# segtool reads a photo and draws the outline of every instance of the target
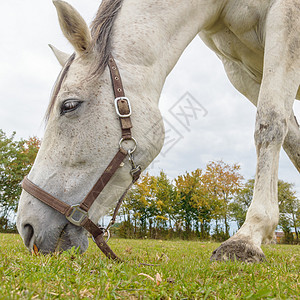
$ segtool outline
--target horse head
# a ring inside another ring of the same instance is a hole
[[[159,90],[153,86],[153,81],[147,79],[142,65],[134,66],[118,53],[118,49],[114,47],[113,32],[112,28],[122,1],[117,1],[102,8],[102,15],[100,8],[91,30],[77,11],[64,1],[54,1],[62,31],[76,51],[71,56],[51,47],[63,68],[55,84],[46,117],[46,127],[41,147],[28,178],[40,188],[69,205],[79,204],[88,193],[119,149],[121,134],[119,117],[116,113],[112,83],[107,64],[108,57],[112,53],[119,67],[126,95],[130,100],[132,112],[132,134],[137,144],[135,158],[142,169],[146,168],[161,150],[164,137],[162,120],[158,107]],[[40,201],[24,190],[20,198],[17,216],[17,227],[27,247],[32,250],[35,244],[41,253],[66,250],[74,246],[85,252],[88,246],[87,234],[84,229],[69,222],[66,217]],[[95,223],[111,209],[130,184],[132,180],[130,173],[131,166],[130,161],[126,158],[96,200],[89,211],[89,218]],[[123,142],[123,147],[130,149],[133,140]]]

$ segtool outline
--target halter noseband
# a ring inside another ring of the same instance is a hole
[[[131,113],[131,108],[129,99],[125,95],[119,71],[116,63],[112,55],[109,56],[108,65],[111,76],[115,99],[114,103],[115,103],[116,112],[120,120],[122,135],[119,145],[119,150],[88,194],[80,204],[70,205],[56,198],[33,183],[26,176],[22,183],[22,188],[31,195],[65,216],[69,222],[77,226],[81,226],[91,233],[93,239],[102,252],[109,258],[119,261],[122,261],[110,248],[104,238],[104,234],[110,226],[114,224],[118,210],[126,193],[131,186],[124,193],[119,200],[116,207],[112,218],[107,228],[105,229],[99,227],[89,219],[88,212],[93,203],[118,169],[126,156],[128,155],[132,166],[130,173],[132,177],[132,183],[134,183],[139,177],[141,173],[141,167],[136,165],[133,158],[133,153],[136,148],[136,142],[131,133],[132,124],[130,119]],[[133,149],[126,151],[122,146],[123,141],[131,139],[134,143]]]

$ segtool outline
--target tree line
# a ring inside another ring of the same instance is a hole
[[[148,237],[153,238],[212,239],[220,241],[227,239],[230,235],[230,227],[234,221],[239,229],[245,220],[247,210],[252,200],[254,182],[253,178],[245,182],[238,164],[228,164],[222,161],[214,161],[207,164],[205,169],[197,169],[179,176],[171,181],[162,170],[158,176],[153,176],[146,172],[127,194],[119,213],[120,221],[114,229],[121,237],[142,238]],[[19,198],[22,190],[20,184],[25,175],[30,171],[41,143],[37,137],[32,137],[27,140],[23,139],[16,141],[14,132],[9,138],[0,128],[0,232],[6,232],[15,231],[15,215]],[[300,212],[300,205],[292,184],[279,180],[278,187],[280,214],[279,227],[284,231],[286,242],[299,242]]]
[[[14,221],[17,208],[18,202],[22,189],[20,184],[24,177],[24,176],[28,174],[32,166],[39,148],[40,146],[40,140],[36,137],[32,137],[27,140],[23,139],[16,141],[15,138],[16,133],[14,132],[9,138],[0,128],[0,232],[12,232],[16,231],[15,221]]]
[[[238,164],[231,165],[221,161],[214,161],[207,164],[204,170],[198,169],[184,174],[171,181],[162,170],[158,176],[152,176],[147,173],[135,184],[124,200],[120,214],[121,221],[116,228],[116,232],[120,237],[166,239],[174,238],[225,241],[230,235],[230,226],[235,222],[237,229],[241,227],[245,220],[247,211],[252,200],[254,185],[253,179],[244,182]],[[292,185],[279,179],[278,188],[280,215],[279,228],[285,233],[285,243],[299,243],[300,211],[300,204]]]

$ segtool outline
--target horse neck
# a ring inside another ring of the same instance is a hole
[[[209,18],[208,13],[203,15],[204,5],[206,1],[166,0],[162,1],[150,0],[124,0],[123,5],[115,24],[113,36],[113,52],[116,58],[127,72],[133,72],[134,76],[129,76],[132,84],[132,77],[139,81],[138,86],[144,91],[148,89],[152,94],[155,89],[158,95],[157,102],[166,77],[175,65],[183,51],[191,41],[204,26]]]

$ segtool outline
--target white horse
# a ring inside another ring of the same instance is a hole
[[[238,232],[212,253],[212,260],[236,259],[251,262],[264,260],[261,243],[272,239],[278,220],[277,186],[279,153],[282,145],[296,168],[300,172],[300,137],[299,128],[292,109],[294,99],[300,99],[299,85],[300,81],[300,2],[295,0],[171,0],[103,0],[90,30],[78,12],[65,2],[56,0],[55,4],[63,33],[75,49],[75,58],[71,63],[68,55],[53,48],[54,53],[64,68],[54,90],[54,94],[49,106],[47,126],[40,151],[28,178],[44,190],[68,204],[78,204],[93,186],[118,149],[120,126],[114,107],[112,86],[107,64],[108,57],[111,52],[120,70],[126,95],[130,99],[132,110],[133,135],[137,141],[136,160],[144,170],[160,152],[164,139],[164,135],[156,136],[164,128],[158,106],[159,97],[166,78],[191,40],[197,35],[216,53],[223,63],[227,74],[233,85],[257,107],[255,138],[257,154],[257,164],[254,196],[244,224]],[[89,244],[84,228],[73,225],[61,214],[23,191],[18,208],[17,226],[26,246],[31,250],[35,244],[44,253],[67,249],[73,246],[79,247],[84,252]],[[126,159],[91,207],[89,216],[96,223],[117,201],[130,184],[130,162]]]

